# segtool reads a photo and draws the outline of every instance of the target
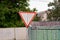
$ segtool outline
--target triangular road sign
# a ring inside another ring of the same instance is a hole
[[[36,14],[35,12],[19,12],[19,14],[21,17],[26,27],[28,28],[29,25],[32,21]]]

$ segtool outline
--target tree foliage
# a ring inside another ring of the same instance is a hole
[[[60,20],[60,4],[59,0],[57,1],[58,0],[53,0],[55,1],[51,3],[51,2],[47,5],[50,6],[54,6],[51,10],[50,8],[50,12],[51,12],[48,16],[49,19],[55,21],[59,20],[58,21]]]
[[[4,27],[2,28],[9,27],[18,27],[22,26],[20,27],[24,26],[24,25],[18,13],[20,11],[33,11],[29,9],[31,8],[27,7],[29,6],[28,1],[29,0],[0,0],[0,27]]]

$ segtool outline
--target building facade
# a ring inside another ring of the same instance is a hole
[[[47,11],[43,11],[38,13],[37,14],[37,15],[40,19],[40,21],[48,21],[47,17],[49,16],[47,14],[51,12]]]

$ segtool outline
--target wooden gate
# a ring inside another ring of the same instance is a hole
[[[28,28],[28,32],[29,40],[60,40],[60,24],[58,25],[51,26],[53,25],[49,26],[44,26],[46,25],[42,26],[33,26]],[[58,24],[58,23],[57,22],[57,24]]]

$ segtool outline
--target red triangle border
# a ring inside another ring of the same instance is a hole
[[[29,25],[32,21],[36,15],[36,12],[19,12],[19,14],[24,23],[26,27],[27,29]],[[34,15],[30,21],[28,25],[26,23],[22,15],[24,13],[25,13],[29,14],[34,13]],[[22,14],[21,15],[21,13],[22,13]]]

